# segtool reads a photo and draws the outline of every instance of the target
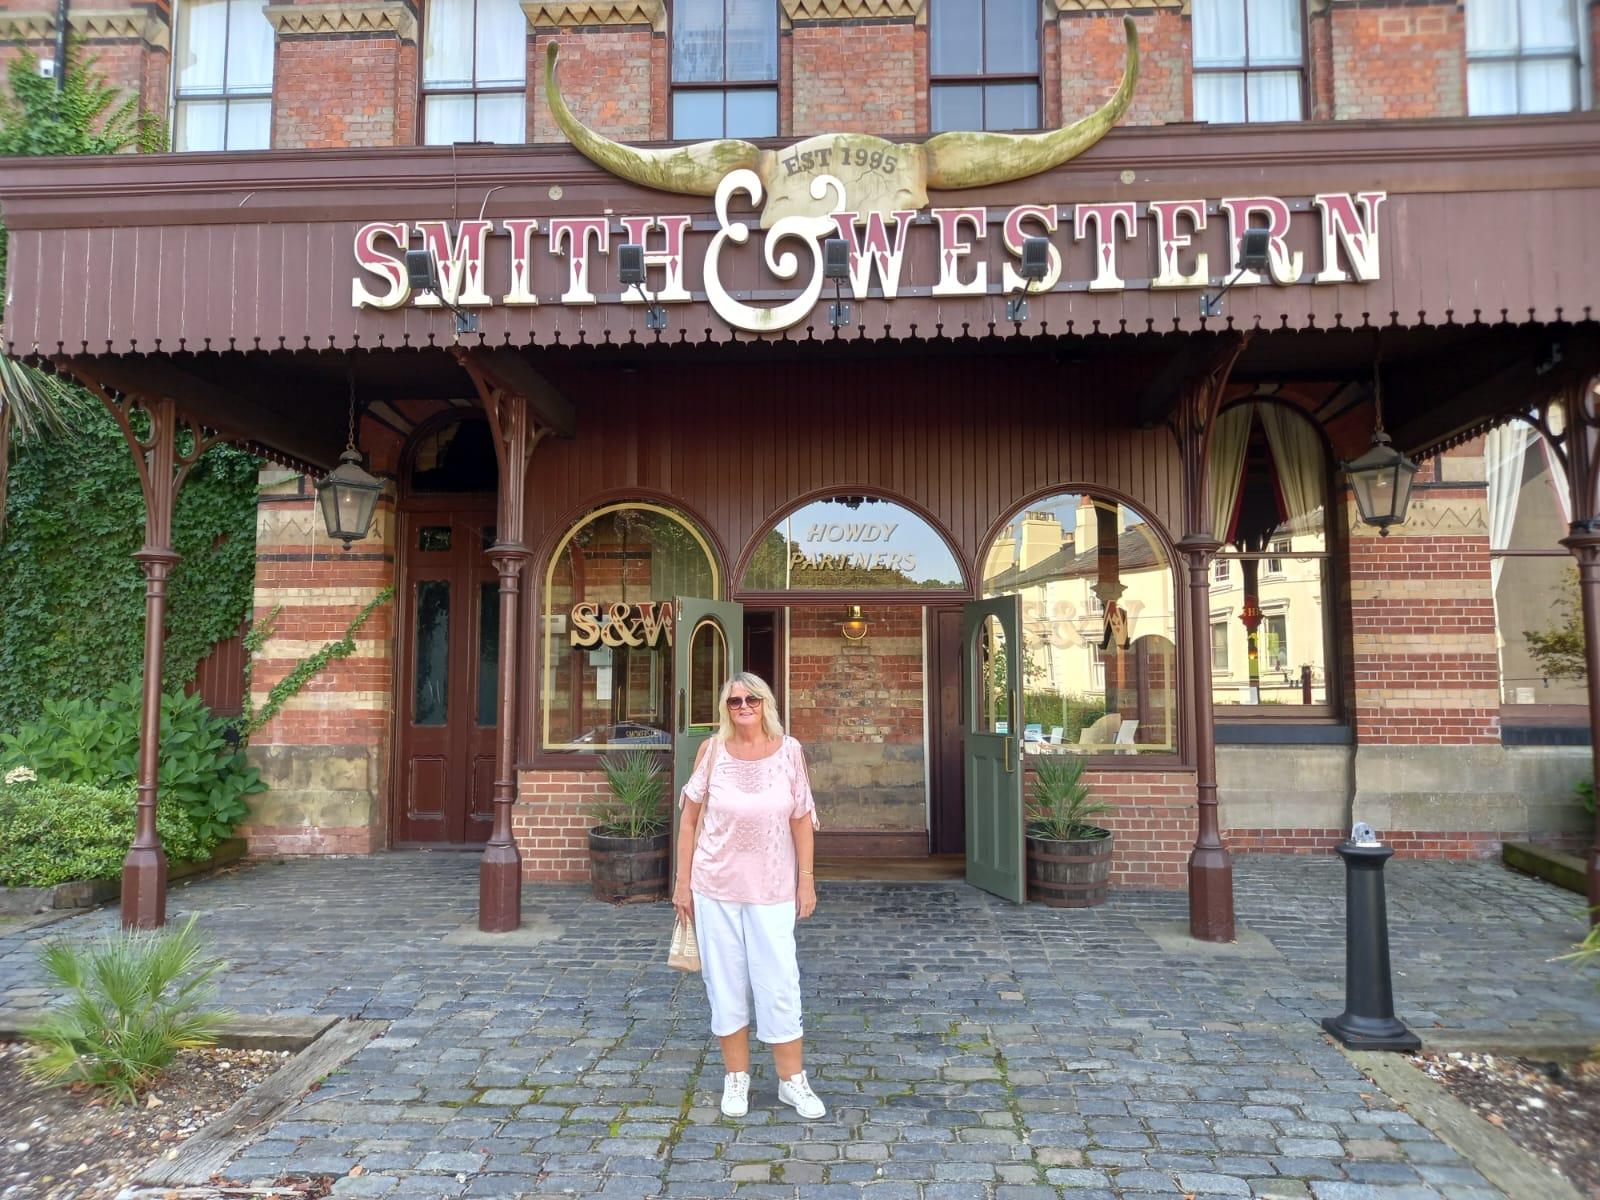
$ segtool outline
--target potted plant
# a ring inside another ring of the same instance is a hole
[[[1084,759],[1073,754],[1038,755],[1034,760],[1034,782],[1026,832],[1026,871],[1028,899],[1056,907],[1088,907],[1103,903],[1107,896],[1113,841],[1111,831],[1092,823],[1094,818],[1112,810],[1112,805],[1092,799],[1089,785],[1083,779]]]
[[[668,815],[665,809],[666,775],[658,755],[642,749],[602,757],[607,785],[607,793],[592,806],[591,815],[595,822],[588,834],[593,896],[610,903],[641,903],[667,899],[670,876],[670,836]]]

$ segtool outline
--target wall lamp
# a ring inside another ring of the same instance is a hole
[[[1028,298],[1034,284],[1041,281],[1047,276],[1049,268],[1049,240],[1042,236],[1030,236],[1023,239],[1021,250],[1021,259],[1017,274],[1024,281],[1023,286],[1007,298],[1006,319],[1016,324],[1028,319]]]
[[[867,636],[868,624],[859,605],[850,605],[848,611],[847,616],[842,626],[842,633],[845,640],[852,642],[860,642]]]
[[[823,278],[833,280],[835,287],[835,300],[829,307],[829,324],[836,329],[850,324],[851,314],[850,304],[842,300],[842,282],[849,277],[849,244],[841,237],[833,237],[823,241]]]
[[[1270,251],[1271,229],[1261,226],[1253,226],[1244,230],[1241,240],[1239,264],[1234,274],[1216,295],[1201,294],[1200,304],[1202,318],[1221,316],[1221,299],[1245,271],[1262,272],[1270,268]]]
[[[434,295],[454,315],[456,333],[477,333],[479,328],[477,314],[464,311],[443,294],[437,258],[430,249],[406,249],[404,258],[408,284],[412,290]]]
[[[657,301],[656,295],[647,291],[645,287],[647,279],[643,245],[634,243],[623,243],[618,247],[619,261],[619,280],[624,289],[635,288],[647,303],[646,316],[646,329],[657,331],[664,330],[667,325],[667,312]]]

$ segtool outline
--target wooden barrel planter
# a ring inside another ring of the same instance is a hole
[[[1028,899],[1056,907],[1090,907],[1104,903],[1108,895],[1113,839],[1108,832],[1104,837],[1059,841],[1027,836],[1026,841],[1026,878]]]
[[[593,896],[598,900],[613,903],[649,903],[667,899],[670,879],[670,832],[664,832],[651,838],[633,838],[604,835],[591,830],[588,835]]]

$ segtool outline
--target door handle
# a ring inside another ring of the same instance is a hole
[[[1004,740],[1003,755],[1005,773],[1014,773],[1013,756],[1013,737],[1010,735],[1006,735]]]
[[[685,732],[686,704],[686,694],[684,688],[678,689],[677,704],[677,729],[679,733]]]

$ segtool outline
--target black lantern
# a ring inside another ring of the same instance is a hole
[[[1375,410],[1375,425],[1370,449],[1356,460],[1342,464],[1355,495],[1359,514],[1363,523],[1377,527],[1381,536],[1388,536],[1389,526],[1404,523],[1414,476],[1418,466],[1393,447],[1383,427],[1381,386],[1375,370],[1374,398]]]
[[[329,536],[342,541],[347,552],[354,541],[364,539],[369,533],[377,500],[384,487],[384,482],[363,470],[361,453],[355,447],[355,396],[353,373],[350,385],[349,427],[347,447],[340,457],[339,465],[315,485],[325,527]]]

